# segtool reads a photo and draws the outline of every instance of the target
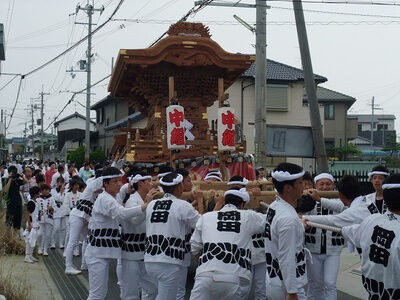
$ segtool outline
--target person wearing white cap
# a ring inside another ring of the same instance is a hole
[[[265,245],[267,272],[267,298],[271,300],[294,299],[306,299],[304,288],[307,283],[306,258],[306,254],[304,246],[304,227],[296,212],[297,201],[303,193],[303,176],[305,172],[300,166],[289,163],[281,163],[271,172],[273,184],[278,194],[274,202],[271,203],[266,213],[265,240]]]
[[[394,174],[386,178],[382,186],[383,194],[388,211],[383,214],[374,214],[366,218],[361,224],[342,228],[342,232],[345,238],[350,240],[356,247],[360,248],[362,253],[361,258],[362,283],[368,294],[368,299],[400,299],[400,174]]]
[[[150,202],[146,212],[146,233],[147,235],[144,259],[146,271],[155,281],[158,287],[157,300],[167,300],[176,299],[178,289],[180,274],[183,270],[184,266],[185,248],[185,236],[188,228],[194,228],[197,221],[200,215],[190,203],[181,199],[180,198],[183,192],[183,175],[173,172],[163,176],[160,180],[160,184],[165,193],[163,198]]]
[[[265,247],[264,243],[265,235],[265,228],[261,231],[256,233],[252,236],[252,255],[251,259],[252,263],[252,289],[254,289],[254,299],[257,300],[266,299],[266,270]],[[231,177],[227,184],[231,189],[238,188],[245,188],[249,182],[246,178],[238,175]],[[259,188],[254,188],[250,191],[254,194],[258,192],[259,195]]]
[[[194,300],[205,299],[203,300],[216,299],[246,299],[249,293],[252,279],[252,265],[251,261],[253,245],[252,236],[265,230],[265,216],[250,210],[243,210],[244,206],[250,199],[249,195],[245,188],[237,189],[228,189],[224,194],[225,200],[225,206],[219,211],[208,212],[201,217],[197,223],[196,227],[191,239],[192,254],[199,255],[199,265],[196,271],[195,282],[190,299]]]
[[[97,198],[93,206],[92,215],[89,222],[87,239],[88,243],[85,253],[85,257],[89,273],[89,293],[88,300],[99,299],[105,299],[108,287],[109,266],[112,259],[117,259],[121,257],[121,247],[122,243],[119,225],[121,221],[130,219],[134,217],[142,215],[147,206],[147,202],[130,208],[125,208],[117,202],[116,196],[122,186],[121,177],[123,175],[118,168],[112,167],[104,169],[101,177],[103,181],[104,190]]]
[[[384,181],[390,174],[388,169],[384,166],[377,166],[372,169],[372,171],[368,173],[369,178],[375,191],[375,192],[366,195],[366,201],[370,209],[380,213],[385,213],[387,209],[385,203],[383,195],[382,185]]]
[[[209,171],[204,178],[204,180],[209,182],[213,182],[217,181],[222,182],[222,176],[221,172],[216,170],[217,171]]]
[[[157,287],[145,270],[144,262],[145,240],[146,234],[145,213],[136,217],[121,221],[122,229],[121,240],[122,238],[121,273],[120,281],[121,293],[121,299],[128,300],[139,299],[139,290],[142,289],[146,294],[148,299],[154,299],[157,293]],[[158,189],[152,187],[151,183],[152,177],[145,173],[136,173],[130,178],[130,182],[133,188],[136,192],[129,197],[125,204],[125,208],[139,206],[152,200],[155,195],[159,193]]]
[[[337,300],[337,290],[336,285],[340,264],[340,255],[345,242],[342,234],[317,228],[311,227],[306,230],[305,235],[305,244],[312,254],[312,263],[307,263],[307,272],[309,285],[307,291],[307,296],[308,300],[316,300],[320,299],[333,300]],[[312,211],[305,213],[312,215],[331,215],[336,213],[328,208],[335,205],[340,213],[344,208],[344,204],[338,199],[332,199],[320,198],[317,191],[333,191],[335,186],[333,176],[328,173],[319,173],[314,179],[316,190],[308,190],[308,194],[318,202]]]

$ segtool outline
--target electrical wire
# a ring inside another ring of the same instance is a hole
[[[35,73],[40,70],[57,60],[76,47],[81,44],[88,39],[89,35],[90,34],[88,34],[80,40],[73,45],[62,52],[53,58],[34,69],[30,71],[23,75],[25,77],[29,76],[34,73]],[[97,32],[105,26],[114,16],[117,12],[121,6],[123,4],[124,0],[120,0],[117,6],[109,18],[95,29],[92,31],[91,35],[95,34]]]
[[[304,0],[267,0],[270,2],[289,2],[291,3],[295,1],[310,4],[333,4],[360,5],[367,5],[388,6],[400,6],[400,2],[384,2],[364,1],[340,1],[330,0],[326,1],[324,0],[320,1]]]
[[[23,78],[25,77],[21,76],[19,83],[17,95],[16,94],[16,99],[14,105],[14,106],[10,115],[10,119],[8,125],[7,127],[6,125],[6,130],[8,129],[10,125],[13,118],[14,113],[18,102],[19,97],[22,84]]]
[[[4,85],[0,88],[0,92],[1,91],[9,85],[13,80],[19,76],[20,75],[16,75]]]
[[[81,93],[87,90],[87,88],[85,88],[77,92],[74,92],[70,99],[68,101],[57,115],[54,119],[48,126],[44,131],[48,130],[51,126],[58,118],[64,111],[67,107],[67,106],[73,102],[76,95]],[[91,87],[93,87],[105,80],[112,76],[110,74],[106,76],[90,86]]]

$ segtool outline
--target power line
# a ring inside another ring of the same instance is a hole
[[[51,126],[51,125],[55,123],[55,122],[58,118],[72,101],[73,101],[76,95],[81,93],[87,90],[87,88],[85,88],[77,92],[74,92],[72,96],[71,97],[58,114],[54,119],[48,126],[44,131],[48,130]],[[110,74],[106,76],[90,86],[91,87],[93,87],[105,80],[111,76],[111,74]]]
[[[8,125],[7,127],[6,125],[6,130],[8,129],[10,125],[13,118],[13,115],[18,102],[19,97],[22,84],[22,82],[24,78],[24,76],[21,76],[20,79],[17,93],[16,98],[14,105],[14,106],[11,113],[10,118]]]
[[[13,80],[19,76],[18,74],[16,75],[4,85],[0,88],[0,92],[1,91],[10,84]]]
[[[302,0],[268,0],[271,2],[288,2],[292,3],[293,2],[297,2],[301,1],[302,3],[315,4],[333,4],[360,5],[368,5],[387,6],[400,6],[400,2],[383,2],[363,1],[336,1],[332,0],[330,1],[326,1],[322,0],[322,1]]]
[[[87,35],[73,45],[62,52],[53,58],[34,69],[24,74],[25,77],[30,75],[42,69],[58,59],[63,56],[70,51],[88,39],[89,35]],[[92,31],[91,35],[95,34],[97,32],[102,28],[110,21],[111,21],[113,17],[117,12],[121,6],[123,4],[124,0],[120,0],[117,6],[113,12],[108,19]]]

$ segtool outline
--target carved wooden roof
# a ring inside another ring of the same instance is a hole
[[[146,115],[149,107],[157,103],[162,99],[168,99],[168,77],[174,76],[175,88],[179,99],[190,98],[200,98],[203,105],[211,106],[217,98],[218,90],[218,78],[223,78],[225,91],[254,61],[254,56],[229,53],[225,51],[214,41],[210,38],[209,29],[200,23],[179,22],[171,26],[169,30],[169,35],[150,48],[144,49],[121,49],[108,88],[112,97],[123,97],[134,107]]]

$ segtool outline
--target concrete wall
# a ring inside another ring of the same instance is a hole
[[[59,123],[58,122],[57,128],[57,132],[68,130],[76,129],[80,129],[85,130],[86,126],[86,121],[83,119],[79,117],[73,117],[71,118],[66,120]],[[92,123],[90,123],[90,131],[95,131],[95,125]]]

